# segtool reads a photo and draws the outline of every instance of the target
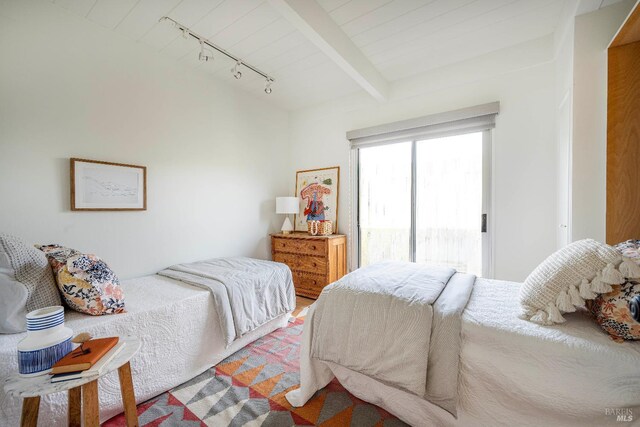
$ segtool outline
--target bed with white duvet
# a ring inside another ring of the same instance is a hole
[[[287,324],[291,312],[295,307],[295,296],[290,270],[283,264],[245,258],[224,258],[174,266],[157,274],[123,281],[121,285],[125,294],[126,314],[91,316],[66,309],[65,324],[75,332],[87,332],[96,337],[131,335],[139,337],[142,342],[141,348],[131,361],[133,380],[137,403],[143,402],[193,378],[253,341]],[[123,411],[117,372],[114,371],[99,380],[100,418],[103,422]],[[17,344],[27,333],[0,335],[0,384],[17,372]],[[39,419],[46,420],[46,426],[66,426],[67,397],[65,392],[44,396],[41,402]],[[0,426],[20,425],[21,399],[9,395],[0,386]]]
[[[323,316],[328,313],[335,316],[335,310],[326,310],[326,302],[332,302],[330,286],[309,310],[305,323],[301,353],[301,387],[289,393],[287,398],[293,406],[300,406],[335,376],[353,395],[382,407],[413,426],[614,426],[640,424],[640,342],[615,343],[585,312],[572,313],[563,325],[543,326],[520,319],[518,296],[521,284],[474,278],[468,299],[460,310],[460,302],[437,308],[438,298],[431,303],[431,325],[418,317],[406,318],[402,313],[410,313],[424,301],[410,294],[404,307],[387,305],[384,315],[380,306],[368,311],[364,306],[338,309],[347,313],[340,326],[331,320],[333,330],[345,329],[332,338],[323,336]],[[403,347],[358,335],[358,316],[367,311],[371,314],[369,322],[376,323],[390,335],[412,340]],[[394,370],[379,361],[382,354],[392,354],[397,363]],[[356,286],[355,297],[366,301],[368,291]],[[428,273],[427,282],[441,280],[443,272]],[[361,351],[353,350],[350,340],[366,347]],[[426,358],[426,363],[401,363]],[[413,272],[401,280],[418,279]],[[455,272],[447,280],[461,280]],[[402,330],[407,324],[412,325],[409,332]],[[371,273],[380,278],[380,270]],[[428,335],[428,339],[421,339],[419,334]],[[457,376],[450,375],[454,366]],[[451,348],[458,352],[451,357]],[[329,350],[318,350],[326,345]]]

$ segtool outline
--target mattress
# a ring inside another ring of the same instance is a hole
[[[131,361],[132,373],[137,402],[142,402],[176,386],[198,375],[252,341],[278,328],[286,325],[289,315],[284,315],[243,336],[227,348],[210,292],[166,277],[153,275],[122,282],[126,304],[127,313],[104,316],[88,316],[67,309],[65,322],[75,333],[88,332],[95,337],[125,334],[139,336],[142,341],[142,348]],[[122,411],[122,407],[117,372],[112,372],[99,380],[100,418],[104,421]],[[39,419],[48,426],[66,425],[66,392],[45,396],[41,402]],[[4,383],[6,377],[17,372],[17,344],[26,334],[0,335],[0,384]],[[21,399],[6,395],[0,388],[0,425],[19,425]]]
[[[640,342],[615,343],[585,312],[567,313],[565,325],[543,326],[519,319],[518,283],[478,279],[463,316],[459,382],[460,403],[457,420],[438,407],[409,393],[392,388],[344,367],[330,364],[329,368],[345,387],[359,398],[381,406],[410,424],[417,426],[437,425],[442,426],[603,426],[640,425]],[[617,420],[620,415],[633,418],[631,423],[621,423]]]

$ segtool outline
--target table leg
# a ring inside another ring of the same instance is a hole
[[[81,427],[81,387],[79,386],[68,390],[68,427]]]
[[[138,421],[136,404],[131,372],[130,363],[126,363],[118,369],[119,378],[123,402],[126,421],[128,427],[138,427]]]
[[[98,389],[98,384],[97,379],[86,384],[82,385],[82,389],[81,393],[82,397],[82,410],[85,427],[99,427],[99,412]]]
[[[36,427],[37,425],[40,400],[40,396],[34,397],[28,397],[23,400],[22,408],[21,423],[21,427]]]

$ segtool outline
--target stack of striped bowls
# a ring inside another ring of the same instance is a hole
[[[60,306],[50,306],[27,313],[27,336],[18,343],[18,353],[19,373],[24,376],[34,376],[48,373],[54,364],[72,350],[71,339],[73,335],[72,330],[64,326],[64,308]]]

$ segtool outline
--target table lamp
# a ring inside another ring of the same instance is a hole
[[[288,215],[293,214],[299,214],[299,199],[296,197],[276,197],[276,214],[283,214],[287,215],[283,224],[281,230],[283,234],[290,234],[294,229]]]

